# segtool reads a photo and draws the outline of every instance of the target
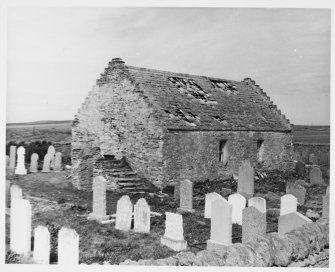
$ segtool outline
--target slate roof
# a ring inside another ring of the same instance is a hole
[[[136,83],[146,96],[161,109],[159,118],[163,120],[168,129],[173,130],[226,130],[233,131],[237,130],[274,131],[292,131],[290,122],[281,113],[262,89],[251,79],[247,78],[242,81],[236,81],[218,78],[177,73],[123,65],[123,69],[129,74],[132,80]],[[98,86],[106,83],[106,75],[110,69],[106,68],[105,72],[97,82]],[[113,61],[123,63],[122,59],[113,59],[109,67],[113,65]]]

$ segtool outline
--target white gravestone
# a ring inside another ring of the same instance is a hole
[[[221,195],[215,192],[211,192],[213,193],[206,194],[205,197],[205,218],[211,218],[211,206],[212,202],[218,199],[224,198]]]
[[[32,211],[31,206],[28,200],[20,199],[15,198],[12,203],[10,221],[10,249],[16,253],[25,255],[25,256],[29,254],[31,249],[31,221]]]
[[[17,166],[15,170],[15,174],[18,175],[26,175],[27,173],[27,169],[25,167],[25,148],[21,146],[17,149],[17,155],[18,157],[17,162]]]
[[[232,223],[236,223],[237,224],[242,225],[242,216],[243,210],[246,206],[246,201],[245,197],[240,194],[236,193],[234,194],[233,194],[228,197],[228,201],[232,206]]]
[[[16,164],[16,148],[18,147],[14,146],[10,146],[10,158],[9,167],[10,169],[14,169]]]
[[[50,154],[46,154],[44,157],[43,166],[42,172],[50,172],[50,168],[51,156]]]
[[[31,156],[30,172],[38,172],[38,163],[39,155],[37,153],[33,153]]]
[[[297,210],[297,198],[294,196],[290,194],[287,194],[281,197],[280,211],[280,215],[284,215],[289,213],[296,212]]]
[[[134,231],[137,232],[146,233],[150,233],[150,206],[149,206],[144,198],[140,198],[134,206]]]
[[[210,240],[207,240],[207,250],[224,249],[232,243],[232,207],[226,199],[222,198],[216,200],[212,202],[211,207],[212,211],[211,212],[211,225]]]
[[[251,164],[250,161],[246,160],[242,162],[240,168],[239,166],[238,177],[238,182],[237,191],[238,193],[243,195],[248,198],[253,196],[254,192],[254,178],[255,174],[254,169]]]
[[[181,214],[166,212],[165,231],[165,233],[163,237],[161,237],[161,242],[164,246],[165,245],[175,251],[179,251],[184,250],[187,248],[187,243],[184,239],[183,228],[183,219]]]
[[[248,200],[248,207],[254,207],[260,211],[260,212],[265,213],[266,213],[266,200],[264,198],[258,197],[253,197]]]
[[[55,149],[52,145],[50,146],[49,147],[47,153],[48,154],[50,155],[50,168],[53,169],[54,169],[55,159]]]
[[[78,265],[79,263],[79,236],[74,229],[66,228],[67,227],[62,227],[59,232],[58,235],[58,264],[61,265]]]
[[[179,190],[180,194],[180,200],[179,198],[180,203],[180,207],[176,210],[180,213],[194,213],[193,204],[193,183],[190,181],[186,179],[180,182],[180,186]]]
[[[10,158],[7,154],[6,156],[6,168],[9,168],[9,164]]]
[[[54,171],[62,171],[62,154],[61,152],[57,152],[55,155],[55,162]]]
[[[130,199],[128,195],[124,195],[118,200],[117,205],[116,217],[115,228],[120,230],[127,231],[131,229],[131,222],[132,218],[133,206]]]
[[[10,192],[11,206],[12,208],[13,202],[16,199],[22,199],[22,189],[17,185],[12,185],[10,188]]]
[[[105,178],[101,176],[96,176],[98,177],[94,177],[92,186],[93,196],[93,212],[89,215],[89,219],[91,220],[95,220],[99,222],[100,222],[109,218],[106,214],[106,182]]]
[[[33,258],[35,262],[35,263],[42,264],[49,264],[50,262],[50,234],[47,227],[41,226],[37,226],[34,231],[34,243]]]

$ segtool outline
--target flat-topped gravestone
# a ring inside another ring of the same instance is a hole
[[[106,180],[103,176],[98,176],[93,178],[92,190],[93,192],[93,210],[91,214],[90,213],[88,219],[93,220],[95,220],[99,222],[103,222],[101,221],[106,220],[109,218],[106,214]]]
[[[226,199],[222,198],[216,200],[212,202],[211,207],[212,211],[211,212],[211,227],[210,240],[207,240],[207,250],[223,249],[228,246],[232,243],[232,207]]]
[[[193,183],[190,181],[185,179],[180,182],[180,190],[179,188],[180,193],[180,197],[179,202],[180,200],[180,206],[177,210],[177,212],[182,213],[194,213],[193,204]]]
[[[306,224],[312,222],[312,220],[311,220],[305,216],[297,212],[291,212],[293,213],[288,213],[284,215],[279,216],[278,223],[278,234],[279,236],[283,236],[284,234],[301,227]]]
[[[144,198],[140,198],[136,203],[134,206],[134,230],[135,232],[148,233],[150,232],[150,206],[149,206]]]
[[[10,167],[9,166],[10,157],[7,155],[6,156],[6,168]]]
[[[33,153],[31,156],[31,160],[30,169],[29,168],[30,172],[38,172],[38,163],[39,155],[37,153]]]
[[[243,210],[246,206],[246,201],[245,197],[240,194],[236,193],[229,196],[228,199],[229,204],[232,205],[232,223],[236,223],[237,224],[242,225],[242,212]]]
[[[47,227],[41,226],[37,226],[34,231],[34,241],[33,258],[35,263],[42,264],[49,264],[50,262],[50,234]]]
[[[297,210],[297,198],[294,196],[290,194],[287,194],[281,197],[280,211],[280,215],[284,215],[289,213],[296,212]]]
[[[326,191],[326,195],[323,196],[322,215],[322,217],[325,218],[329,218],[329,186],[328,186]]]
[[[257,238],[264,237],[265,237],[266,233],[266,214],[265,212],[261,212],[255,207],[252,206],[247,208],[243,209],[242,231],[242,243],[253,242],[257,241]]]
[[[10,249],[18,254],[28,255],[31,249],[31,221],[32,211],[31,206],[28,200],[21,199],[15,198],[12,202],[11,212],[10,219]]]
[[[115,228],[121,230],[127,231],[131,229],[131,224],[133,208],[133,205],[128,195],[124,195],[118,200],[117,204],[116,219]]]
[[[47,153],[44,157],[43,166],[42,172],[50,172],[50,171],[51,155]]]
[[[184,239],[183,230],[183,219],[181,214],[166,212],[165,231],[165,233],[163,237],[161,237],[161,242],[164,246],[165,245],[175,251],[179,251],[184,250],[187,248],[187,243]]]
[[[298,161],[296,164],[296,173],[301,176],[305,176],[305,171],[306,171],[305,167],[305,163],[301,161]]]
[[[17,199],[22,199],[22,189],[17,185],[12,185],[10,188],[10,192],[11,208],[13,204],[13,202],[16,198]]]
[[[62,171],[62,154],[61,152],[57,152],[55,155],[55,160],[54,171]]]
[[[211,218],[211,206],[212,202],[218,199],[224,198],[221,195],[215,192],[211,192],[213,193],[206,194],[205,197],[205,218]]]
[[[296,182],[287,182],[286,187],[286,194],[290,194],[294,195],[297,199],[297,201],[300,205],[304,205],[305,202],[306,190],[303,186],[299,184],[299,180]]]
[[[9,167],[10,169],[14,169],[16,164],[16,148],[18,147],[14,146],[10,146],[10,156]]]
[[[26,175],[27,173],[27,169],[25,167],[25,148],[22,146],[20,146],[17,150],[17,157],[18,157],[17,161],[17,165],[15,170],[15,174],[18,175]]]
[[[266,213],[266,200],[264,198],[258,197],[253,197],[248,200],[248,206],[250,207],[254,207],[260,211],[262,213]]]
[[[246,160],[241,162],[242,163],[240,167],[239,166],[238,176],[238,180],[237,191],[238,193],[243,195],[248,198],[253,196],[254,192],[254,176],[255,174],[254,169],[251,164],[250,161]]]
[[[78,265],[79,263],[79,236],[76,232],[75,230],[69,228],[63,227],[59,230],[58,237],[58,264],[61,265]]]
[[[320,167],[316,165],[312,165],[309,171],[309,175],[310,183],[313,184],[322,184],[323,182],[322,173]]]

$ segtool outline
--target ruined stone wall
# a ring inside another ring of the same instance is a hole
[[[292,133],[273,132],[233,131],[171,131],[166,137],[166,142],[164,145],[164,156],[167,166],[166,173],[170,180],[165,181],[168,183],[177,181],[186,178],[195,181],[215,180],[238,173],[238,168],[242,160],[249,159],[254,166],[260,170],[265,170],[276,169],[287,170],[293,168],[293,156]],[[219,144],[221,140],[226,140],[228,159],[226,164],[219,161]],[[263,163],[257,163],[257,140],[263,140],[264,148]]]

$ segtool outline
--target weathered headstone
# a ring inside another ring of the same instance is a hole
[[[165,245],[175,251],[179,251],[184,250],[187,248],[187,243],[184,239],[183,230],[183,219],[181,214],[166,212],[165,231],[165,233],[163,237],[161,237],[161,242],[164,246]]]
[[[264,198],[258,197],[253,197],[248,200],[248,207],[254,207],[260,211],[262,213],[266,213],[266,200]]]
[[[296,164],[296,173],[301,176],[305,176],[305,171],[306,171],[305,167],[305,163],[301,161],[298,161]]]
[[[300,205],[304,205],[305,201],[306,189],[301,185],[297,182],[287,182],[286,187],[286,194],[290,194],[294,195],[297,199],[297,200]]]
[[[26,175],[27,173],[27,169],[25,167],[25,148],[22,146],[20,146],[17,150],[17,156],[18,156],[16,169],[15,170],[15,174],[18,175]]]
[[[193,183],[190,181],[185,179],[180,182],[180,190],[179,188],[180,193],[180,197],[179,202],[180,200],[180,207],[176,210],[180,213],[194,213],[193,204]]]
[[[59,232],[58,235],[58,264],[63,265],[78,265],[79,263],[79,236],[74,229],[66,228],[67,227],[62,227]]]
[[[46,154],[44,157],[43,166],[42,172],[50,172],[50,168],[51,156],[50,154]]]
[[[215,192],[211,192],[213,193],[206,194],[205,197],[205,218],[211,218],[211,206],[212,202],[218,199],[224,198],[221,195]]]
[[[222,198],[216,200],[212,202],[211,207],[212,211],[211,212],[211,227],[210,240],[207,240],[207,250],[211,250],[220,249],[224,248],[232,243],[232,207],[226,199]]]
[[[322,173],[320,167],[316,165],[312,165],[310,169],[309,174],[310,183],[313,184],[322,184],[323,182]]]
[[[51,155],[50,156],[50,168],[53,169],[54,169],[55,163],[55,149],[51,144],[48,148],[47,154]]]
[[[18,147],[14,146],[10,146],[10,158],[9,167],[10,169],[14,169],[16,164],[16,148]]]
[[[322,215],[322,217],[325,218],[329,218],[329,186],[328,186],[326,191],[326,195],[323,196]]]
[[[255,174],[254,169],[251,165],[250,161],[246,160],[241,162],[243,163],[242,164],[239,168],[238,175],[238,179],[237,192],[248,198],[253,196],[254,192],[254,176]]]
[[[42,264],[49,264],[50,260],[50,234],[47,227],[41,226],[37,226],[34,231],[34,243],[33,258],[35,262],[35,263]]]
[[[180,182],[177,182],[174,186],[174,199],[175,201],[179,201],[180,197]]]
[[[9,208],[10,206],[10,181],[6,179],[6,197],[5,195],[6,203],[6,208]]]
[[[232,205],[232,223],[236,223],[237,224],[242,225],[242,212],[243,210],[246,206],[246,201],[245,197],[240,194],[236,193],[229,196],[228,199],[229,204]]]
[[[55,155],[55,162],[54,171],[62,171],[62,154],[61,152],[57,152]]]
[[[310,222],[312,222],[312,220],[311,220],[305,216],[297,212],[292,212],[279,216],[278,223],[278,236],[282,236],[286,233],[298,228]]]
[[[118,200],[117,204],[116,219],[115,228],[121,230],[127,231],[131,229],[131,224],[133,208],[133,205],[128,195],[124,195]]]
[[[310,155],[309,153],[309,164],[317,165],[318,163],[318,158],[314,155],[316,154],[311,153]]]
[[[253,242],[254,242],[260,237],[265,237],[266,233],[266,214],[265,212],[261,212],[255,207],[252,206],[247,208],[243,209],[242,231],[242,243]]]
[[[297,211],[297,198],[294,196],[290,194],[287,194],[281,197],[280,211],[280,215],[283,215],[295,212]]]
[[[10,221],[10,249],[18,254],[28,255],[31,249],[31,221],[32,211],[31,206],[28,200],[21,199],[15,198],[12,202]]]
[[[9,166],[9,159],[10,159],[8,155],[6,155],[6,168],[10,167]]]
[[[150,206],[149,206],[144,198],[140,198],[134,206],[134,231],[137,232],[146,233],[150,233]]]
[[[33,153],[31,156],[30,172],[38,172],[38,163],[39,155],[37,153]]]
[[[93,192],[93,210],[91,214],[89,214],[89,219],[91,220],[95,220],[99,222],[103,221],[108,219],[108,216],[106,214],[106,182],[105,178],[101,176],[98,176],[93,178],[92,190]]]
[[[10,188],[10,195],[11,205],[10,205],[12,208],[13,202],[16,199],[22,199],[22,189],[17,185],[12,185]]]

